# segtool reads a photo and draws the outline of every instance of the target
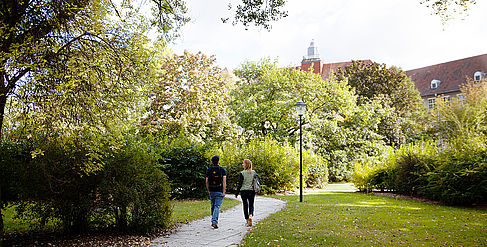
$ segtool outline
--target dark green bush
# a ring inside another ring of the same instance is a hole
[[[45,141],[43,149],[27,164],[28,169],[23,186],[25,192],[22,199],[27,202],[32,201],[45,206],[32,208],[33,209],[40,209],[51,206],[52,210],[42,210],[33,215],[39,215],[42,219],[55,218],[62,220],[63,228],[68,232],[73,233],[85,232],[90,228],[89,218],[90,214],[93,210],[93,204],[97,195],[96,191],[101,178],[92,173],[87,173],[85,169],[90,162],[89,157],[86,155],[88,151],[82,146],[70,141],[62,143],[51,141]]]
[[[392,190],[393,186],[393,177],[395,174],[395,170],[387,169],[381,169],[374,171],[374,172],[370,178],[369,183],[370,183],[369,190],[378,190],[383,191],[388,190],[388,191]]]
[[[425,196],[426,192],[426,188],[428,184],[428,177],[430,172],[434,170],[434,160],[428,156],[420,155],[415,153],[409,152],[404,153],[406,154],[401,155],[397,161],[397,176],[395,180],[395,191],[400,194],[414,196]]]
[[[484,204],[487,203],[487,150],[470,150],[467,149],[459,151],[452,150],[442,154],[438,160],[438,166],[436,170],[429,175],[428,182],[428,196],[434,200],[438,200],[451,205],[468,205],[478,203]]]
[[[21,142],[16,142],[4,140],[5,141],[0,141],[0,190],[0,207],[11,201],[18,200],[22,191],[22,178],[25,173],[26,164],[28,163],[31,158],[31,150],[28,146]]]
[[[122,230],[133,229],[140,233],[150,233],[158,228],[164,228],[168,226],[170,219],[171,212],[169,194],[170,189],[168,179],[166,175],[156,167],[157,162],[155,153],[157,150],[150,145],[139,140],[135,139],[126,138],[125,143],[117,152],[112,153],[110,157],[105,164],[102,174],[102,181],[100,185],[98,199],[99,199],[98,208],[110,213],[115,220],[115,225]]]
[[[171,195],[175,198],[202,198],[208,195],[205,183],[206,170],[211,164],[210,159],[205,157],[205,153],[206,149],[201,145],[192,143],[180,136],[179,138],[172,141],[166,146],[162,150],[160,155],[159,166],[162,171],[167,175],[171,184]]]
[[[10,172],[8,179],[1,178],[8,188],[15,186],[15,190],[9,190],[9,197],[4,196],[3,201],[17,200],[17,215],[41,226],[48,221],[60,222],[62,227],[66,232],[75,233],[84,232],[95,227],[115,225],[123,229],[132,229],[142,233],[150,233],[158,227],[167,227],[171,211],[170,204],[168,178],[156,167],[157,161],[156,148],[146,144],[151,142],[129,132],[120,137],[100,138],[101,143],[94,145],[84,145],[80,143],[90,140],[68,140],[63,142],[52,140],[37,140],[26,148],[16,144],[2,150],[2,173]],[[17,162],[7,163],[10,159]],[[36,145],[42,148],[31,148]]]

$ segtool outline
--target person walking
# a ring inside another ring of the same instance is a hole
[[[209,195],[211,203],[211,214],[212,216],[211,225],[214,229],[218,229],[218,221],[220,209],[222,203],[225,195],[226,187],[226,176],[227,174],[225,169],[220,166],[220,156],[216,155],[212,157],[212,166],[207,169],[206,174],[206,185]]]
[[[234,198],[237,198],[239,193],[241,193],[241,197],[243,204],[244,217],[245,217],[247,227],[248,226],[252,226],[252,217],[254,213],[254,200],[256,193],[260,193],[260,187],[259,178],[256,172],[252,168],[252,163],[249,159],[245,159],[242,164],[244,170],[240,172],[238,185],[236,193]]]

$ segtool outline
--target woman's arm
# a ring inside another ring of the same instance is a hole
[[[239,193],[243,183],[243,179],[244,179],[242,174],[240,172],[239,177],[239,179],[237,189],[235,196],[237,197]]]

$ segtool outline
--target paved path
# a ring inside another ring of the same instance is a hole
[[[245,226],[245,220],[243,214],[242,203],[221,213],[220,212],[218,229],[211,228],[211,217],[209,216],[191,222],[180,227],[177,232],[168,236],[157,238],[152,241],[151,246],[155,247],[160,246],[174,247],[199,246],[237,246],[241,241],[250,228]],[[257,196],[255,199],[253,223],[254,225],[268,216],[280,210],[285,206],[285,202],[277,199]],[[234,195],[226,195],[227,198],[235,198]]]

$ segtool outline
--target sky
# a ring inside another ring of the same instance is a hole
[[[289,16],[273,23],[270,31],[263,28],[251,27],[247,30],[241,25],[223,24],[221,18],[231,16],[226,4],[230,1],[214,0],[187,0],[191,21],[182,28],[180,37],[169,47],[177,54],[181,54],[186,50],[193,53],[200,51],[207,55],[215,55],[219,67],[234,69],[246,61],[258,61],[264,58],[278,59],[279,66],[299,66],[312,40],[314,40],[323,63],[330,63],[369,59],[376,62],[409,70],[487,53],[487,0],[480,0],[471,6],[467,16],[460,16],[443,25],[439,16],[431,15],[431,9],[420,4],[420,0],[287,0],[285,9]]]

